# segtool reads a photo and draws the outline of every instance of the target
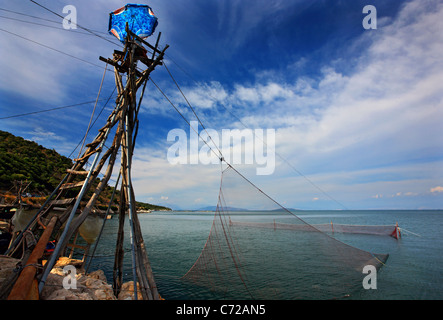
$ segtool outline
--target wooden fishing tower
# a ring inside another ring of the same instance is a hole
[[[115,253],[113,284],[116,297],[121,290],[123,270],[123,246],[125,217],[129,218],[135,300],[139,298],[137,291],[138,287],[143,300],[156,300],[160,298],[151,268],[136,211],[135,197],[131,179],[132,160],[139,124],[138,115],[147,81],[152,71],[161,64],[168,45],[162,50],[157,49],[161,34],[159,33],[154,47],[131,31],[126,22],[126,37],[123,51],[114,50],[113,59],[99,58],[114,68],[115,80],[118,93],[116,100],[116,106],[92,142],[86,145],[86,149],[73,166],[26,227],[14,240],[6,254],[12,256],[18,250],[22,256],[22,269],[13,287],[8,299],[28,299],[38,282],[38,292],[42,291],[48,275],[66,248],[85,248],[75,243],[76,236],[81,225],[92,212],[93,208],[112,175],[119,151],[121,156],[119,175],[120,184],[119,225]],[[50,238],[56,240],[56,247],[44,266],[39,265],[39,261]],[[139,62],[147,67],[141,72],[136,68]],[[98,175],[108,163],[102,177],[97,185]],[[113,134],[113,140],[109,149],[105,144]],[[141,96],[137,99],[137,91],[142,88]],[[41,273],[37,272],[39,268],[43,268]],[[153,52],[149,55],[146,48]],[[113,199],[108,203],[110,208]],[[27,248],[20,252],[19,248]],[[122,76],[126,76],[125,82]]]

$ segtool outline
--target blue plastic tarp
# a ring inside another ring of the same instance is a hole
[[[110,13],[109,26],[109,32],[118,38],[122,42],[124,43],[127,35],[125,26],[127,22],[130,30],[138,36],[142,38],[149,37],[154,32],[158,22],[151,8],[147,5],[135,4],[127,4],[127,5],[115,11]]]

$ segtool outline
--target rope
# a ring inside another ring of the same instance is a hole
[[[379,259],[371,252],[369,252],[372,256],[374,259],[375,259],[384,266],[386,267],[386,264]]]
[[[32,18],[57,24],[59,26],[60,22],[44,18],[15,11],[3,8],[0,8],[1,11],[4,11],[15,14]],[[50,27],[52,26],[42,24],[34,23],[29,21],[8,17],[2,17],[7,19],[16,20],[22,22],[24,22],[43,26]],[[109,33],[107,33],[100,31],[89,29],[97,33],[110,36],[109,35]],[[93,34],[75,31],[76,32],[78,33],[91,35]],[[55,28],[60,30],[60,28],[58,27],[52,27]],[[74,29],[69,30],[74,31]]]
[[[0,18],[16,21],[24,23],[26,23],[41,26],[53,29],[66,31],[67,32],[72,32],[86,35],[91,36],[91,34],[84,32],[79,31],[75,31],[75,29],[66,29],[55,26],[52,26],[44,24],[33,22],[15,18],[3,16],[0,16]],[[0,9],[1,11],[1,7]],[[57,23],[59,23],[58,21]]]
[[[46,48],[62,54],[67,56],[78,60],[96,67],[102,68],[103,67],[99,65],[86,60],[75,56],[70,54],[54,48],[41,43],[28,38],[22,36],[4,29],[0,28],[0,31],[2,31],[28,41]]]
[[[92,124],[91,128],[92,127],[93,127],[101,115],[107,105],[114,94],[116,88],[115,86],[111,94],[108,98],[106,102],[103,106],[101,110],[96,118]],[[75,151],[79,146],[82,142],[82,138],[77,145],[72,151],[68,157],[68,158],[72,158],[71,157]],[[106,99],[101,99],[104,100]]]
[[[288,160],[281,155],[274,149],[276,155],[284,162],[293,170],[328,198],[346,210],[349,210],[345,205],[334,198],[325,191],[300,171],[295,168]],[[232,116],[241,124],[244,128],[249,129],[247,125],[238,117],[222,103],[219,104]],[[193,77],[168,55],[166,56],[185,74],[193,81],[197,84],[199,84]],[[266,146],[268,146],[265,141],[256,135],[254,131],[254,136],[258,139]],[[206,95],[215,102],[219,102],[217,99],[208,94]],[[165,64],[165,68],[169,71]],[[194,110],[191,108],[194,113],[195,114]],[[203,125],[199,120],[200,124]],[[197,120],[198,118],[196,114]]]
[[[198,131],[194,130],[196,129],[192,127],[190,123],[178,109],[166,95],[152,79],[150,76],[151,83],[152,82],[167,100],[171,105],[179,114],[189,126],[198,136],[209,148],[215,155],[218,158],[222,161],[224,161],[227,163],[223,156],[220,157],[220,155],[216,153],[210,145],[205,140],[201,138],[201,136]]]
[[[76,24],[76,26],[86,31],[99,38],[111,43],[115,45],[122,46],[122,44],[118,43],[117,43],[97,34],[90,29],[84,27],[78,24]],[[33,0],[29,0],[33,3],[37,5],[55,15],[65,20],[65,17],[44,6]]]
[[[82,145],[79,151],[78,158],[80,158],[87,136],[89,133],[91,126],[91,125],[96,108],[101,92],[104,80],[105,77],[108,64],[106,63],[104,70],[103,76],[102,77],[101,82],[98,93],[93,110],[92,114],[91,115],[89,123],[84,137]]]
[[[31,115],[41,113],[59,110],[62,109],[70,108],[84,105],[89,104],[95,102],[93,101],[86,101],[88,102],[84,102],[70,105],[58,107],[54,107],[54,108],[37,111],[13,115],[12,116],[0,117],[0,120],[13,118]],[[106,100],[104,99],[103,99],[101,100]]]
[[[186,97],[175,79],[172,75],[170,71],[167,67],[165,62],[163,62],[163,64],[168,73],[178,89],[188,105],[191,110],[206,133],[212,142],[219,153],[219,158],[223,158],[222,152],[221,151],[213,140],[212,138],[207,131],[205,126],[202,122],[192,106]]]
[[[37,269],[41,270],[43,269],[43,265],[41,264],[35,263],[31,263],[33,264],[27,264],[21,268],[22,270],[26,268],[26,267],[30,267],[31,266],[36,268]]]
[[[154,84],[157,88],[174,108],[191,128],[196,132],[199,137],[210,149],[215,155],[219,157],[219,159],[227,164],[229,168],[231,168],[244,179],[260,192],[280,207],[285,209],[287,212],[301,220],[298,216],[288,210],[281,205],[275,200],[264,192],[248,179],[243,175],[228,162],[227,162],[219,148],[217,148],[219,155],[213,150],[205,140],[201,138],[200,134],[190,125],[190,123],[166,95],[151,78],[150,79]],[[190,104],[179,87],[172,75],[170,74],[171,77],[174,81],[187,102],[189,106],[193,112],[196,116],[202,126],[204,127],[197,115],[195,111]],[[315,185],[312,181],[305,177],[312,185],[317,187],[321,191],[330,198],[339,204],[341,202],[336,201],[320,188]],[[168,71],[169,71],[166,66],[165,66]],[[346,208],[343,204],[342,206]],[[213,142],[212,138],[211,139]]]
[[[402,232],[406,231],[408,233],[412,234],[416,236],[421,237],[421,235],[415,233],[407,230],[403,228],[397,228],[401,231],[400,232],[404,233]]]

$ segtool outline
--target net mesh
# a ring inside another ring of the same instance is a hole
[[[378,269],[386,262],[388,255],[382,254],[375,254],[352,247],[335,239],[315,226],[310,225],[277,203],[246,179],[233,168],[229,166],[222,174],[218,205],[208,239],[197,261],[185,275],[184,280],[210,289],[216,296],[231,299],[325,299],[341,298],[362,289],[363,267],[371,265]]]
[[[270,228],[275,230],[279,229],[299,231],[319,231],[332,234],[337,233],[367,234],[371,235],[390,236],[397,238],[399,231],[397,226],[393,225],[352,225],[332,223],[307,225],[305,224],[301,224],[279,223],[275,221],[265,223],[255,222],[244,222],[234,221],[230,220],[230,225],[237,226],[263,228]]]

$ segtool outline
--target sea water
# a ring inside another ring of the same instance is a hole
[[[364,225],[393,225],[397,222],[402,230],[402,237],[398,240],[388,236],[382,236],[355,234],[334,234],[335,238],[354,247],[374,253],[390,254],[387,262],[377,273],[377,289],[367,289],[363,287],[344,299],[370,300],[419,299],[443,299],[443,210],[425,210],[421,211],[407,210],[378,210],[376,211],[300,211],[294,212],[298,217],[310,224],[330,223]],[[193,265],[199,256],[208,238],[214,218],[214,212],[156,212],[148,214],[138,214],[147,250],[160,295],[168,300],[181,299],[223,299],[225,296],[218,296],[205,288],[193,285],[182,278]],[[112,272],[118,224],[118,219],[106,220],[104,231],[90,266],[91,271],[98,269],[104,270],[109,283],[112,283]],[[125,240],[124,281],[131,281],[131,249],[129,239],[129,224],[126,220]],[[275,268],[276,261],[270,261],[257,256],[257,263],[263,268]],[[252,245],[260,244],[261,238],[250,239]],[[321,295],[312,298],[324,299]],[[279,239],[275,239],[276,246]]]

